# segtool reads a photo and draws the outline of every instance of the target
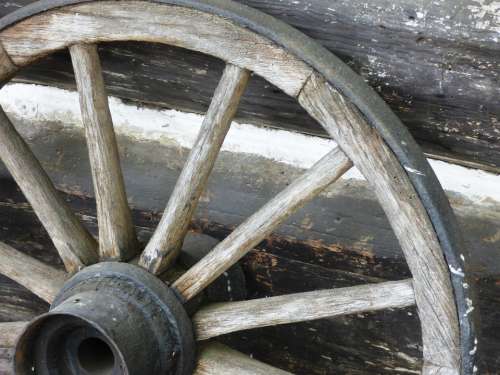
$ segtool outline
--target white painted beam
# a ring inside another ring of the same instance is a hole
[[[335,142],[321,137],[233,122],[231,129],[222,147],[222,151],[255,155],[300,168],[308,168],[336,146]],[[195,141],[205,116],[172,110],[164,110],[139,107],[124,103],[119,99],[110,97],[110,105],[116,133],[133,137],[139,140],[173,141],[182,147],[191,148]],[[32,122],[55,121],[70,126],[82,127],[77,93],[61,89],[37,85],[15,83],[7,85],[0,91],[0,102],[6,112]],[[495,202],[500,203],[500,176],[484,171],[472,169],[441,161],[429,160],[441,183],[446,191],[459,194],[478,204]],[[363,180],[361,174],[354,168],[341,178],[345,179]]]

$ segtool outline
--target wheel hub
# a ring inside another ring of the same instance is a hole
[[[191,374],[194,366],[195,348],[191,322],[181,303],[173,291],[158,279],[141,268],[123,263],[100,263],[83,270],[68,281],[54,301],[49,312],[31,322],[18,341],[15,356],[16,374],[69,375],[112,375],[125,374],[129,375],[166,374],[178,375]]]

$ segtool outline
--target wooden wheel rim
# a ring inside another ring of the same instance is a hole
[[[455,338],[449,338],[457,348],[450,349],[452,362],[461,358],[461,365],[446,364],[442,367],[461,367],[461,374],[471,374],[474,368],[475,340],[471,296],[464,277],[463,248],[456,222],[447,200],[433,172],[412,138],[397,118],[383,102],[361,79],[336,57],[294,29],[272,18],[247,7],[228,1],[221,0],[199,1],[180,0],[176,1],[155,1],[141,2],[147,4],[162,4],[163,9],[170,8],[174,12],[190,8],[200,15],[210,15],[210,21],[226,23],[240,32],[246,28],[259,36],[260,40],[273,46],[274,58],[288,59],[288,65],[277,72],[266,69],[267,63],[254,58],[240,60],[237,55],[229,57],[216,50],[206,50],[202,51],[259,74],[298,100],[307,111],[321,123],[375,188],[384,208],[384,195],[390,187],[376,180],[379,175],[370,175],[360,149],[352,146],[355,139],[367,142],[372,138],[381,154],[377,155],[379,167],[383,158],[397,163],[398,180],[407,190],[401,193],[419,203],[409,209],[413,216],[422,218],[424,228],[432,230],[432,234],[427,233],[427,237],[438,251],[439,279],[445,291],[439,300],[448,299],[444,304],[451,323],[449,328],[456,329]],[[94,5],[100,7],[100,12],[113,2],[68,1],[41,1],[12,14],[0,21],[0,40],[5,51],[0,58],[2,70],[0,76],[4,82],[20,68],[51,52],[79,43],[115,40],[153,40],[143,35],[98,35],[99,31],[95,26],[95,34],[76,35],[72,34],[65,39],[58,35],[51,42],[36,49],[28,42],[23,50],[22,44],[30,38],[29,32],[24,35],[18,31],[30,29],[29,25],[46,24],[51,12],[70,10],[72,6],[79,7],[76,13],[84,13]],[[400,241],[404,241],[403,235],[414,228],[409,227],[410,222],[397,223],[389,211],[388,216]],[[200,50],[192,41],[176,41],[163,37],[154,36],[154,41]],[[434,351],[426,354],[424,349],[424,355],[431,366],[439,364],[441,354]],[[347,122],[361,124],[360,128],[354,129],[340,128],[339,119]],[[419,287],[417,282],[415,289],[418,306],[421,311],[425,310],[425,303],[419,299]],[[406,251],[407,260],[414,276],[420,273],[417,265],[412,265]],[[333,98],[341,106],[328,105]],[[120,5],[141,3],[122,1]],[[429,368],[426,373],[439,373]],[[424,331],[424,348],[428,346],[426,342]],[[51,25],[56,28],[57,22],[53,21]]]

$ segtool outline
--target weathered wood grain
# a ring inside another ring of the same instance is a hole
[[[301,93],[299,100],[303,107],[324,126],[369,182],[373,188],[401,245],[414,279],[415,296],[422,324],[424,348],[424,358],[428,365],[446,368],[451,373],[458,373],[460,366],[460,355],[459,350],[460,338],[457,312],[447,265],[445,261],[437,238],[430,220],[405,171],[374,129],[370,127],[356,109],[347,101],[318,74],[313,74]],[[409,173],[419,173],[417,170]]]
[[[14,375],[13,370],[13,363],[14,349],[12,348],[1,348],[0,346],[0,373],[3,375]]]
[[[17,68],[12,61],[9,56],[4,49],[1,43],[0,44],[0,83],[2,83],[6,81],[10,78],[16,73],[18,69]]]
[[[254,330],[236,334],[236,341],[243,345],[234,347],[259,360],[301,375],[322,375],[326,371],[330,373],[342,373],[342,365],[357,369],[357,374],[406,375],[393,368],[412,369],[404,358],[395,357],[390,354],[400,351],[414,358],[421,358],[421,352],[414,353],[414,342],[420,342],[418,319],[413,309],[391,311],[386,310],[377,314],[366,314],[364,319],[354,316],[338,317],[334,319],[311,322],[306,325],[281,325],[281,333],[276,335],[268,329]],[[306,262],[315,262],[309,256],[316,251],[307,247],[307,243],[290,243],[288,247],[296,249],[299,262],[284,264],[282,257],[277,264],[269,252],[269,258],[261,256],[262,251],[254,252],[242,262],[246,269],[245,275],[249,281],[248,290],[252,297],[262,298],[271,295],[300,292],[318,289],[326,289],[380,281],[373,277],[367,278],[360,275],[386,271],[395,279],[406,277],[391,267],[383,268],[384,260],[370,260],[371,256],[366,254],[360,259],[353,258],[351,262],[364,268],[355,270],[361,274],[333,270],[338,267],[355,271],[341,259],[349,254],[347,249],[328,252],[338,258],[339,262],[325,260],[324,267],[314,267]],[[33,213],[17,191],[14,182],[3,180],[0,191],[0,239],[11,243],[18,238],[19,248],[44,258],[46,254],[55,254],[48,238],[42,240],[37,233],[42,231]],[[23,300],[24,295],[17,288],[7,292],[5,283],[0,281],[0,310],[11,304],[11,311],[0,311],[0,319],[16,319],[32,299]],[[66,196],[73,209],[84,216],[87,223],[97,230],[95,204],[93,200],[77,196]],[[152,234],[161,217],[161,213],[135,210],[134,219],[139,226],[142,237],[146,233]],[[243,299],[234,294],[237,283],[226,275],[222,275],[223,289],[230,291],[235,301]],[[266,244],[261,244],[267,251],[281,253],[280,246],[286,246],[276,235]],[[289,355],[280,351],[280,345],[287,345],[290,341],[294,342]],[[204,252],[208,252],[213,246],[213,237],[210,241],[202,241]],[[222,236],[229,232],[215,232],[207,226],[205,230],[213,235]],[[369,343],[388,346],[391,352],[378,349]],[[183,249],[190,245],[190,237],[187,237]],[[319,356],[335,358],[333,362]],[[254,268],[254,262],[259,262],[260,267]],[[273,240],[279,245],[275,250]],[[212,293],[209,288],[202,293]],[[273,290],[264,290],[267,285]],[[255,337],[262,337],[262,341],[256,340]],[[344,348],[350,348],[347,355]],[[385,365],[391,370],[383,370]],[[412,317],[406,314],[411,311]],[[25,233],[33,233],[30,237]],[[306,355],[312,351],[314,355]]]
[[[245,355],[220,344],[212,343],[201,348],[196,369],[195,368],[194,375],[232,375],[236,374],[243,375],[292,375],[290,373],[255,360]]]
[[[396,238],[382,210],[365,182],[341,179],[292,217],[241,261],[245,271],[250,299],[325,289],[347,287],[364,283],[411,278]],[[416,309],[408,309],[344,316],[305,323],[263,328],[222,336],[221,340],[232,336],[232,347],[257,359],[300,375],[349,374],[405,375],[420,371],[421,348],[420,325]],[[209,184],[210,200],[202,200],[193,223],[195,230],[223,240],[241,222],[300,174],[300,170],[274,161],[270,162],[242,154],[221,153]],[[457,196],[451,196],[472,256],[468,262],[474,278],[471,288],[477,288],[481,302],[476,308],[481,316],[481,331],[478,336],[478,374],[496,374],[500,366],[500,315],[500,287],[497,231],[499,216],[492,207]],[[143,242],[152,234],[161,217],[161,212],[189,150],[181,151],[155,141],[139,142],[134,138],[122,137],[119,143],[129,151],[123,160],[135,205],[134,218]],[[16,128],[33,143],[32,149],[50,169],[54,182],[76,195],[63,195],[73,211],[93,230],[97,231],[95,201],[86,197],[92,189],[83,129],[67,129],[57,125],[51,133],[41,122],[16,123]],[[0,239],[14,247],[49,264],[61,266],[56,252],[29,205],[4,170],[0,185]],[[48,308],[27,291],[0,276],[0,320],[28,320]]]
[[[318,162],[308,171],[287,188],[270,201],[256,213],[243,223],[205,257],[174,283],[174,286],[187,301],[196,295],[261,241],[296,211],[343,175],[352,165],[351,161],[338,148],[329,153]]]
[[[2,109],[0,107],[0,157],[16,181],[50,235],[68,271],[72,273],[77,271],[86,265],[91,264],[97,261],[96,246],[95,241],[71,211],[57,191],[46,173],[27,145],[18,133]]]
[[[2,275],[0,278],[0,321],[29,321],[39,315],[48,311],[49,305],[48,303],[35,295],[33,293],[9,278]]]
[[[421,349],[420,324],[415,307],[390,311],[341,316],[331,319],[250,330],[219,337],[228,345],[254,358],[300,375],[347,374],[366,375],[403,375],[420,372]],[[343,191],[342,180],[334,184],[334,193],[344,193],[341,197],[329,194],[329,199],[321,197],[314,201],[317,205],[305,207],[304,213],[309,213],[312,221],[324,220],[320,214],[321,208],[334,211],[336,205],[347,204],[347,210],[343,213],[335,212],[344,225],[350,226],[352,235],[361,242],[364,235],[358,232],[356,222],[367,219],[376,242],[369,238],[364,250],[341,239],[334,243],[302,239],[297,234],[277,232],[242,259],[250,298],[260,298],[325,289],[347,287],[365,283],[403,279],[410,276],[399,248],[395,246],[384,249],[384,231],[390,230],[388,223],[379,219],[384,215],[372,200],[356,201],[357,196],[372,197],[366,190],[359,186],[352,186],[350,192]],[[481,330],[478,349],[479,357],[478,374],[497,374],[500,363],[497,355],[500,348],[499,329],[500,284],[499,277],[482,267],[481,263],[494,263],[483,247],[474,247],[483,241],[485,245],[494,246],[489,239],[497,230],[482,232],[484,228],[496,228],[494,222],[481,221],[479,216],[466,217],[463,228],[470,240],[474,256],[472,268],[476,271],[472,287],[477,288],[480,295]],[[33,256],[58,266],[57,253],[13,181],[2,179],[0,193],[0,239]],[[48,307],[22,288],[0,276],[0,320],[29,320],[37,314],[45,312]],[[201,217],[195,219],[196,229],[221,239],[231,232],[231,225],[226,226],[208,219],[215,211],[200,210]],[[84,197],[66,195],[65,199],[70,202],[72,209],[83,216],[97,231],[95,201]],[[161,217],[163,203],[159,202],[155,211],[134,210],[134,219],[140,227],[142,236],[146,233],[152,234]],[[241,187],[232,180],[216,180],[215,186]],[[81,143],[82,155],[86,154],[83,135],[73,142]],[[164,162],[158,161],[154,168],[159,174],[164,169]],[[140,205],[146,205],[147,196],[141,196]],[[255,191],[245,191],[245,197],[250,198]],[[268,178],[277,178],[270,168]],[[141,157],[134,153],[130,158],[134,161]],[[315,232],[308,231],[308,238],[314,238]],[[148,154],[151,145],[142,145]],[[270,188],[259,185],[258,192]],[[160,188],[153,182],[149,188]],[[75,181],[74,177],[68,177],[66,181]],[[250,159],[242,158],[247,166]],[[214,246],[207,245],[206,252]],[[159,186],[165,188],[165,182]]]
[[[237,109],[240,99],[244,92],[250,77],[250,71],[231,65],[227,65],[213,98],[212,102],[203,122],[200,132],[173,191],[159,225],[143,253],[140,264],[153,273],[159,273],[171,264],[177,257],[182,247],[182,243],[189,227],[190,222],[201,195],[206,186],[208,179]]]
[[[81,111],[86,134],[98,213],[99,231],[99,251],[101,259],[108,260],[129,260],[137,253],[138,245],[135,229],[128,203],[117,144],[105,86],[102,75],[100,60],[95,45],[74,45],[70,49],[80,100]]]
[[[325,257],[324,261],[329,262],[336,250],[349,248],[363,254],[403,258],[398,242],[371,188],[365,182],[341,179],[332,189],[328,189],[279,228],[275,234],[281,236],[290,236],[290,241],[272,243],[273,248],[280,248],[285,254],[298,254],[301,250],[303,241],[312,244]],[[302,173],[302,169],[267,159],[246,154],[223,152],[219,156],[208,185],[209,199],[202,199],[194,217],[195,221],[204,220],[203,231],[216,234],[221,239],[240,223],[260,208],[264,202],[272,198]],[[122,134],[119,140],[122,156],[128,193],[137,208],[144,211],[162,212],[190,150],[171,143],[155,140],[140,142],[131,134]],[[18,130],[29,143],[30,147],[51,175],[52,181],[66,191],[78,195],[92,196],[92,181],[89,177],[88,156],[83,130],[44,120],[27,121],[13,114],[9,114]],[[500,241],[496,236],[497,229],[495,205],[483,206],[451,192],[452,204],[457,212],[467,245],[473,255],[468,262],[469,266],[483,273],[494,274],[500,267],[500,260],[496,256]],[[348,263],[347,268],[356,269],[355,254],[349,255],[341,251]],[[2,186],[6,184],[8,173],[0,167],[0,177],[4,176]],[[393,266],[389,261],[386,266],[387,275],[394,274]],[[162,217],[155,215],[155,224]],[[400,278],[411,277],[408,273]]]
[[[303,84],[311,72],[311,68],[268,40],[223,18],[186,8],[174,6],[128,1],[121,1],[119,8],[112,0],[73,6],[48,12],[21,22],[0,33],[0,40],[14,63],[19,67],[24,66],[45,55],[73,44],[128,40],[156,42],[165,43],[205,53],[219,58],[227,62],[254,72],[276,85],[291,96],[297,96]]]
[[[401,308],[410,306],[415,303],[414,294],[411,280],[396,282],[391,282],[328,290],[324,290],[237,302],[222,303],[210,305],[197,312],[193,318],[193,323],[197,340],[205,340],[225,334],[249,329],[301,322],[350,314],[355,314],[391,308]]]
[[[0,348],[11,348],[15,346],[18,337],[22,332],[28,323],[26,322],[5,322],[0,324]]]
[[[454,363],[452,363],[454,361],[450,361],[451,365],[448,363],[447,363],[443,366],[449,366],[453,367]],[[446,363],[446,358],[445,361]],[[452,339],[451,341],[453,341]],[[404,171],[403,172],[404,174]]]
[[[67,278],[67,274],[51,266],[45,264],[12,248],[4,243],[0,242],[0,273],[15,281],[31,291],[38,296],[48,302],[51,303],[56,295],[59,291]]]
[[[13,358],[15,350],[17,339],[24,329],[28,323],[26,322],[7,322],[3,323],[0,323],[0,374],[5,375],[14,375],[13,366]]]
[[[347,374],[360,374],[400,375],[420,373],[422,356],[421,347],[421,329],[416,307],[384,310],[380,311],[338,316],[334,318],[254,329],[221,336],[217,339],[235,349],[248,354],[253,354],[254,358],[300,375]],[[311,252],[306,245],[294,255],[282,253],[280,247],[275,248],[274,243],[267,242],[241,260],[249,279],[248,283],[252,288],[252,298],[271,298],[292,293],[299,293],[336,288],[342,288],[376,282],[360,274],[342,271],[343,266],[326,262],[309,258]],[[366,270],[380,271],[384,267],[366,263]],[[391,271],[402,280],[404,276],[397,271]],[[314,254],[321,257],[321,251],[311,250]],[[331,255],[341,256],[343,249]]]

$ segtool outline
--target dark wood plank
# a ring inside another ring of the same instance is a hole
[[[334,7],[329,0],[316,1],[306,5],[292,1],[246,0],[242,2],[273,15],[298,28],[339,55],[374,86],[402,119],[429,154],[470,164],[479,163],[486,167],[500,167],[500,144],[499,140],[500,114],[498,105],[500,62],[494,16],[487,12],[481,13],[480,3],[473,0],[447,1],[438,6],[405,0],[387,8],[382,1],[344,0],[336,2]],[[206,110],[218,77],[223,67],[222,63],[189,52],[161,46],[123,43],[113,46],[105,46],[101,54],[103,58],[104,72],[111,94],[125,98],[198,112]],[[321,133],[321,129],[295,104],[278,90],[260,80],[251,85],[242,103],[239,118],[246,121],[298,129],[307,132]],[[21,73],[22,79],[71,87],[73,81],[69,59],[66,54],[59,54]],[[33,0],[13,0],[0,7],[0,15],[4,15]]]
[[[409,274],[400,250],[381,209],[374,200],[372,192],[361,181],[339,181],[327,196],[320,196],[287,222],[279,231],[265,241],[243,261],[251,298],[355,285],[364,283],[408,278]],[[322,374],[326,373],[353,374],[398,374],[395,368],[414,371],[418,366],[412,358],[419,358],[419,326],[415,311],[406,310],[399,315],[389,311],[379,315],[321,321],[314,325],[285,326],[278,330],[258,330],[255,335],[246,334],[235,347],[262,360],[298,374]],[[210,199],[202,203],[195,217],[195,229],[223,240],[232,229],[303,172],[294,168],[248,156],[222,155],[209,183]],[[482,332],[479,338],[481,362],[480,373],[497,373],[500,365],[496,354],[500,349],[498,333],[499,290],[498,223],[497,216],[484,208],[479,209],[462,197],[453,197],[472,256],[469,265],[477,280],[481,301]],[[142,242],[148,238],[159,221],[164,204],[172,190],[188,150],[171,149],[157,142],[141,143],[122,136],[119,142],[127,151],[123,160],[127,183],[137,208],[133,213]],[[54,127],[17,121],[16,126],[26,137],[43,164],[48,166],[54,181],[61,187],[76,194],[65,198],[95,235],[96,231],[95,202],[91,199],[92,183],[88,169],[88,158],[82,130],[73,130],[58,125]],[[57,264],[57,255],[26,202],[11,181],[2,178],[0,193],[0,239],[48,264]],[[12,284],[2,282],[0,290],[1,319],[13,319],[20,316],[30,319],[48,307],[28,292]],[[1,169],[0,176],[8,176]]]
[[[237,349],[258,359],[296,374],[320,375],[325,373],[366,375],[375,373],[404,375],[411,371],[418,371],[420,364],[420,331],[418,318],[414,307],[400,310],[362,314],[293,325],[260,329],[228,336],[224,341]],[[345,246],[328,247],[324,244],[304,241],[298,241],[286,236],[272,236],[242,260],[245,272],[250,298],[259,298],[324,289],[346,287],[392,279],[404,279],[408,274],[405,263],[396,251],[380,254],[356,251]],[[3,179],[0,191],[0,240],[16,245],[21,249],[40,260],[61,267],[56,252],[34,214],[16,189],[14,183]],[[500,349],[499,327],[500,295],[500,277],[478,271],[477,277],[482,323],[482,332],[479,338],[481,363],[480,373],[497,373],[500,368],[497,354]],[[17,285],[3,278],[0,282],[0,321],[27,320],[47,310],[48,306]],[[85,217],[85,222],[94,233],[96,226],[95,202],[87,198],[75,196],[65,196],[72,208]],[[150,211],[134,211],[134,220],[138,223],[141,236],[150,236],[161,216]],[[223,239],[231,231],[228,227],[198,219],[195,223],[197,229]]]

